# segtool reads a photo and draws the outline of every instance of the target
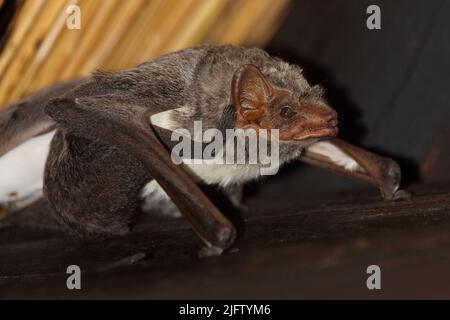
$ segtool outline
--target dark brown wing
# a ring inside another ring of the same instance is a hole
[[[9,151],[31,138],[48,132],[54,129],[55,123],[44,111],[45,106],[49,100],[62,95],[79,84],[81,80],[76,80],[67,82],[49,87],[25,98],[20,101],[0,110],[0,157]]]
[[[132,105],[124,98],[116,95],[106,95],[86,98],[68,99],[58,99],[47,106],[46,111],[50,116],[66,129],[78,136],[90,139],[98,139],[127,151],[141,161],[149,172],[158,182],[189,221],[197,234],[208,246],[217,248],[222,250],[227,248],[233,243],[235,236],[235,230],[233,226],[211,202],[183,169],[173,163],[169,152],[159,140],[150,124],[148,108]]]

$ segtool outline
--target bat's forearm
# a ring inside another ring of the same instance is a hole
[[[399,166],[394,160],[380,156],[339,139],[333,139],[325,141],[321,141],[306,148],[301,160],[310,164],[338,173],[353,177],[367,182],[379,188],[384,198],[390,200],[394,200],[407,198],[408,194],[403,190],[399,190],[401,179],[401,171]]]

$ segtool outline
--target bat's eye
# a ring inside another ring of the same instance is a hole
[[[280,110],[280,116],[284,118],[289,118],[293,117],[296,113],[290,106],[283,106]]]

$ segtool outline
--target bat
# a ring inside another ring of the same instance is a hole
[[[272,57],[263,50],[224,46],[199,46],[162,56],[131,69],[112,72],[98,72],[88,77],[48,88],[0,111],[0,203],[10,211],[23,209],[43,197],[52,215],[66,228],[75,234],[101,236],[127,233],[140,211],[167,208],[186,217],[195,232],[205,244],[204,255],[220,254],[231,247],[236,237],[236,228],[201,191],[199,184],[212,185],[224,190],[232,202],[238,205],[242,185],[261,176],[262,164],[219,164],[191,163],[175,164],[173,157],[174,143],[172,134],[181,128],[196,142],[195,123],[201,121],[204,131],[214,129],[219,132],[230,130],[269,132],[269,145],[276,143],[271,132],[278,132],[279,165],[295,159],[363,180],[379,188],[383,197],[388,200],[407,199],[410,193],[400,189],[401,170],[395,161],[374,154],[338,139],[337,114],[326,102],[319,86],[310,86],[303,76],[301,68]],[[203,150],[205,141],[200,138]]]

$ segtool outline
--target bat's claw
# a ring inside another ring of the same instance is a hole
[[[386,192],[382,192],[382,196],[384,200],[389,201],[403,201],[410,200],[412,196],[410,192],[409,191],[402,189],[400,189],[396,191]]]
[[[202,248],[198,253],[199,258],[203,258],[213,256],[218,256],[222,254],[224,250],[225,249],[219,248],[221,247],[214,246],[208,247],[210,246],[206,246]]]
[[[398,189],[401,181],[401,170],[399,165],[394,161],[388,158],[381,175],[381,182],[379,182],[379,187],[383,197],[385,200],[394,201],[402,201],[411,199],[411,193],[403,189]]]
[[[392,199],[394,201],[403,201],[410,200],[412,196],[411,192],[408,191],[403,189],[400,189],[395,192]]]

